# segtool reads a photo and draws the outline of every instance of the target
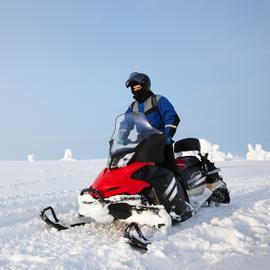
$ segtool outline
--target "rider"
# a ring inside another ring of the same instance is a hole
[[[166,137],[166,145],[164,151],[164,161],[162,165],[171,171],[172,173],[163,178],[163,181],[155,181],[151,182],[151,176],[149,180],[154,188],[159,201],[165,206],[166,210],[174,212],[176,216],[172,218],[174,223],[179,221],[177,216],[181,216],[180,220],[183,221],[193,215],[191,210],[187,203],[189,200],[186,190],[180,181],[176,181],[179,177],[178,171],[174,157],[173,146],[172,147],[173,142],[172,138],[175,133],[180,120],[171,103],[164,96],[156,95],[151,91],[151,83],[150,78],[145,74],[136,72],[132,72],[125,84],[127,88],[131,87],[131,91],[135,100],[129,107],[126,112],[126,114],[133,112],[143,113],[152,127],[163,132]],[[119,139],[124,141],[118,143],[124,144],[129,132],[134,127],[134,123],[126,118],[120,127],[120,134]],[[169,194],[170,198],[165,197]],[[151,172],[155,175],[155,171]],[[138,129],[138,124],[136,126]]]
[[[175,133],[180,120],[172,104],[164,97],[160,95],[155,95],[151,90],[151,82],[149,77],[145,74],[137,72],[132,72],[129,77],[125,84],[127,88],[130,87],[132,93],[135,100],[129,107],[126,113],[133,112],[143,112],[151,126],[165,133],[166,137],[166,146],[164,152],[165,159],[163,165],[167,168],[177,174],[177,167],[175,161],[172,144],[173,142],[172,138]]]

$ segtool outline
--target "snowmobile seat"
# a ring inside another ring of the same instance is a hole
[[[201,150],[200,141],[196,138],[187,138],[180,140],[175,143],[174,146],[174,152],[176,153],[188,151],[196,151],[200,152]]]

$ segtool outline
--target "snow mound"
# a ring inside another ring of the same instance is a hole
[[[29,154],[27,158],[29,162],[35,162],[36,158],[34,154]]]
[[[227,155],[218,149],[220,149],[220,146],[217,144],[212,144],[208,141],[205,139],[198,139],[200,140],[201,148],[201,153],[203,154],[208,153],[208,158],[212,161],[224,161],[231,160],[235,157],[230,153],[227,153]]]
[[[261,144],[256,144],[255,146],[255,150],[251,144],[248,144],[248,151],[246,157],[247,155],[247,160],[270,160],[270,152],[264,151]]]
[[[72,158],[72,154],[71,149],[67,148],[65,151],[63,160],[68,161],[74,161],[76,160]]]

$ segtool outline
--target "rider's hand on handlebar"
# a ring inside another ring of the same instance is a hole
[[[166,136],[166,144],[168,145],[172,143],[172,138],[168,136],[167,138]]]

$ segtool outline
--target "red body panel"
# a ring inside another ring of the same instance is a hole
[[[123,168],[113,169],[105,168],[98,176],[91,186],[100,192],[103,198],[107,198],[116,195],[124,194],[128,194],[132,195],[141,192],[145,188],[151,185],[142,180],[132,178],[132,175],[137,171],[145,166],[154,165],[154,163],[150,162],[135,162]]]

